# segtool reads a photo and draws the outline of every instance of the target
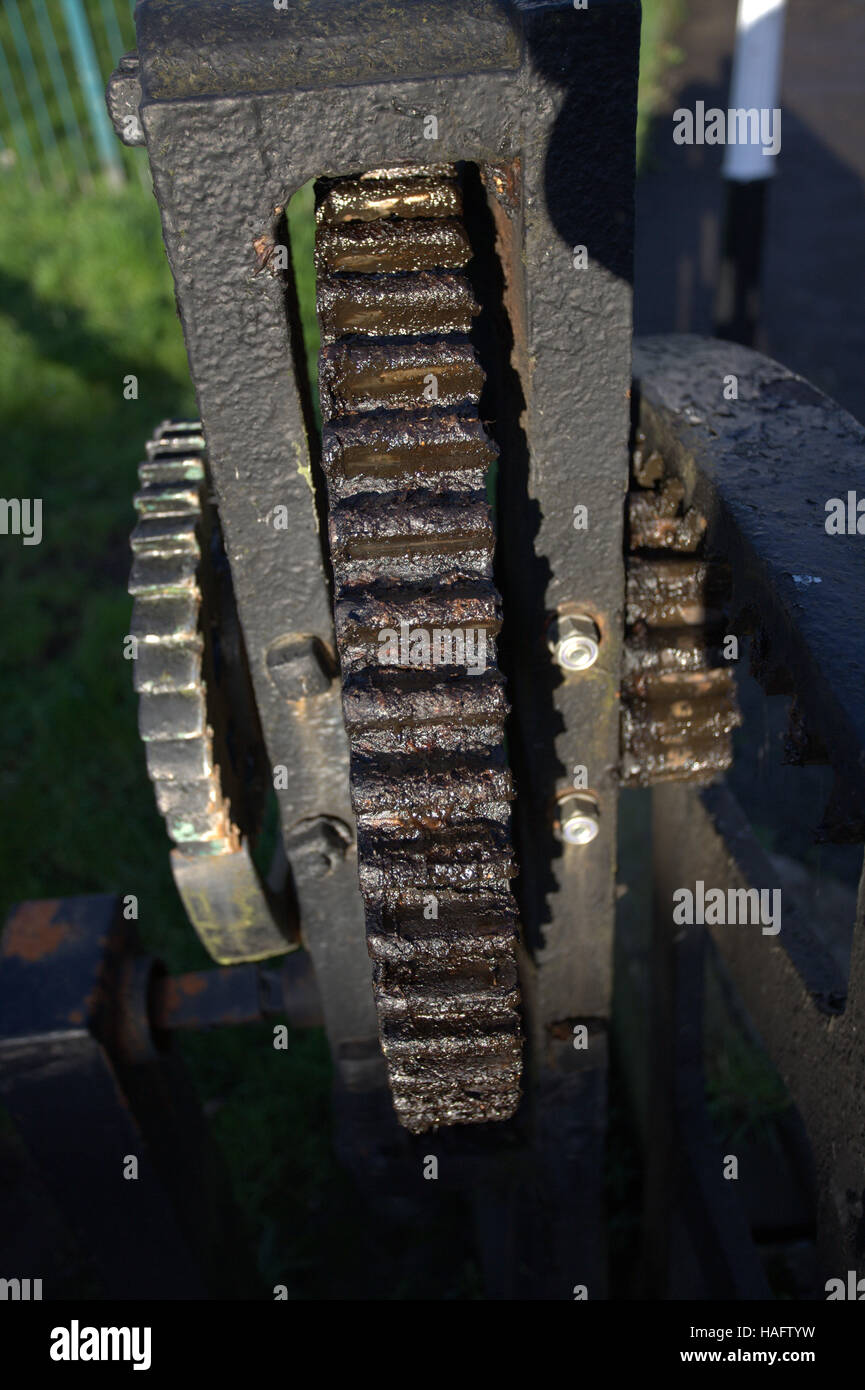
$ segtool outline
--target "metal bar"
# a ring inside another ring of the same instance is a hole
[[[131,0],[130,8],[133,14],[133,43],[127,44],[117,15],[116,0],[100,0],[109,47],[115,61],[119,60],[122,54],[133,47],[134,41],[134,12],[135,0]],[[132,161],[137,170],[142,187],[149,190],[151,185],[147,170],[142,159],[134,156]]]
[[[87,108],[88,118],[103,168],[110,182],[117,187],[125,181],[123,165],[117,149],[113,130],[105,107],[102,82],[91,35],[81,0],[61,0],[77,72]]]
[[[0,943],[0,1094],[68,1224],[95,1266],[106,1297],[173,1299],[252,1296],[254,1284],[232,1202],[227,1172],[210,1138],[192,1082],[162,1036],[158,1049],[152,1038],[147,1005],[153,989],[155,962],[140,953],[133,925],[123,919],[118,897],[93,896],[19,904],[6,923]]]
[[[50,17],[44,0],[33,0],[33,7],[48,65],[73,157],[80,173],[86,181],[90,172],[86,149],[70,92],[65,72]]]
[[[848,527],[834,535],[826,519],[830,495],[849,503],[849,481],[859,475],[865,453],[865,428],[794,373],[743,347],[688,337],[648,339],[635,344],[635,389],[648,448],[657,448],[684,484],[686,501],[708,517],[707,547],[730,562],[733,583],[731,627],[754,626],[763,681],[795,693],[799,713],[835,768],[842,794],[827,810],[826,823],[852,843],[863,838],[865,791],[861,770],[865,748],[865,643],[850,638],[839,655],[836,628],[826,616],[865,609],[865,579],[857,539]],[[819,1188],[818,1240],[827,1273],[840,1277],[865,1260],[860,1234],[865,1213],[865,1108],[861,1084],[862,1015],[865,1008],[865,899],[861,890],[847,991],[834,963],[793,902],[784,900],[781,934],[712,925],[711,934],[774,1061],[801,1112],[813,1148]],[[778,878],[728,790],[715,786],[697,798],[680,789],[666,789],[670,834],[677,846],[679,883],[701,880],[722,888],[765,888]],[[809,459],[808,482],[801,481],[789,465],[795,456]],[[718,385],[736,383],[735,407],[730,407]]]
[[[652,1048],[656,1058],[649,1151],[644,1253],[644,1293],[645,1297],[763,1299],[771,1296],[734,1184],[724,1178],[723,1156],[714,1137],[706,1108],[702,1030],[705,934],[699,925],[677,931],[673,922],[673,892],[686,880],[678,834],[682,791],[679,787],[659,786],[652,790],[654,942],[654,983],[659,992],[654,1002]],[[703,1290],[682,1283],[677,1270],[696,1267],[701,1271]],[[684,1237],[690,1248],[689,1258],[683,1261],[680,1243]]]
[[[238,965],[157,979],[152,990],[150,1018],[153,1028],[159,1031],[195,1029],[260,1021],[269,1017],[285,1016],[294,1027],[320,1026],[323,1021],[314,977],[308,955],[302,951],[289,956],[281,969],[267,971],[256,965]]]
[[[710,933],[772,1058],[801,1113],[813,1149],[818,1185],[818,1248],[827,1274],[843,1278],[848,1269],[865,1270],[865,1256],[860,1239],[865,1181],[865,1100],[861,1083],[861,1041],[865,1009],[865,893],[861,890],[852,955],[849,990],[843,1014],[829,1009],[820,983],[826,968],[813,944],[807,942],[806,924],[796,921],[795,904],[784,903],[784,922],[779,936],[764,935],[758,927],[709,926]],[[694,883],[698,878],[718,888],[763,888],[777,877],[731,794],[722,785],[697,794],[672,785],[663,789],[666,832],[676,846],[677,884]],[[809,965],[795,962],[797,939],[800,952],[807,944]]]
[[[109,48],[116,62],[125,50],[125,44],[121,32],[113,0],[100,0],[100,7]]]
[[[865,780],[861,773],[865,751],[865,644],[854,627],[840,657],[836,628],[826,615],[865,612],[865,569],[861,562],[861,538],[854,533],[832,534],[827,517],[830,498],[843,500],[846,511],[851,483],[860,475],[865,451],[865,428],[837,404],[788,369],[745,347],[691,335],[638,340],[635,344],[635,387],[648,449],[656,448],[685,486],[685,500],[709,519],[705,547],[729,562],[732,578],[731,631],[754,628],[767,662],[787,673],[807,725],[820,736],[849,801],[849,835],[855,842],[865,821]],[[790,468],[795,458],[808,458],[808,474]],[[738,394],[726,401],[725,384]]]
[[[0,89],[16,142],[18,155],[23,158],[30,171],[32,181],[38,189],[42,186],[33,148],[18,98],[12,73],[0,40]]]
[[[738,0],[736,35],[728,106],[733,109],[775,110],[779,98],[786,12],[786,0]],[[728,141],[724,149],[723,172],[725,179],[740,182],[771,179],[775,171],[772,155],[766,154],[760,141]]]
[[[786,0],[739,0],[735,44],[728,110],[757,111],[760,124],[759,139],[727,139],[722,169],[725,187],[724,239],[716,306],[716,336],[750,345],[755,342],[761,317],[760,295],[768,184],[775,171],[781,136],[779,97]],[[771,152],[763,147],[763,111],[771,112],[771,132],[777,137],[778,149]],[[749,137],[758,135],[748,127]]]
[[[526,15],[526,40],[531,59],[528,102],[557,112],[551,130],[527,121],[519,169],[491,175],[491,199],[514,347],[503,343],[496,414],[506,427],[498,481],[499,540],[496,565],[507,613],[502,645],[515,713],[509,737],[517,784],[519,901],[535,968],[535,1041],[540,1050],[545,1029],[566,1018],[607,1018],[610,1006],[619,740],[618,719],[623,576],[622,498],[627,488],[630,366],[633,131],[639,15],[632,5],[591,6],[574,26],[572,16],[539,7]],[[546,628],[552,616],[566,611],[588,616],[600,633],[599,658],[581,672],[557,667],[547,647]],[[585,844],[555,842],[556,798],[573,789],[577,766],[596,803],[598,834]],[[590,193],[597,151],[590,133],[601,102],[609,140],[604,150],[604,196]],[[611,328],[601,342],[594,331],[599,314]],[[587,508],[587,529],[577,529],[577,507]],[[585,268],[576,268],[580,245],[586,254]]]
[[[17,0],[7,0],[6,9],[15,47],[41,142],[49,166],[55,164],[59,172],[59,182],[62,190],[66,190],[69,184],[54,134],[27,34],[18,7]]]
[[[106,1291],[114,1298],[176,1298],[205,1296],[205,1287],[121,1087],[116,1069],[96,1033],[105,1023],[114,965],[129,925],[121,920],[119,899],[106,896],[24,903],[13,910],[0,939],[0,1000],[2,1007],[0,1094],[73,1232],[83,1241]],[[123,1181],[125,1155],[137,1159],[137,1181]],[[131,1241],[136,1258],[128,1258]]]

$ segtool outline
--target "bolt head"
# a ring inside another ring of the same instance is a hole
[[[549,630],[549,646],[559,666],[564,670],[570,672],[584,671],[593,665],[598,659],[600,644],[600,636],[596,625],[592,619],[586,615],[559,614],[552,620]]]
[[[577,845],[589,844],[598,835],[599,827],[597,819],[580,811],[562,823],[562,836],[566,843]]]
[[[286,700],[294,701],[327,693],[331,685],[331,676],[327,652],[322,642],[315,636],[286,636],[273,643],[266,653],[266,665],[269,677]]]
[[[565,638],[558,643],[556,651],[556,658],[560,666],[567,670],[580,671],[587,669],[595,663],[599,654],[599,646],[597,641],[589,635],[581,634],[574,634]]]
[[[593,797],[580,793],[569,793],[558,802],[558,821],[557,830],[560,839],[568,844],[579,846],[588,844],[595,839],[599,832],[599,816],[596,802]]]
[[[346,825],[335,817],[319,816],[301,822],[291,831],[286,844],[286,851],[294,869],[295,875],[315,879],[325,878],[344,860],[353,841],[352,833]]]

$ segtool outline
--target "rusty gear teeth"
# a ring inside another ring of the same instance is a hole
[[[434,392],[439,408],[463,405],[466,401],[477,405],[483,383],[483,374],[469,341],[453,335],[448,338],[434,338],[420,341],[406,340],[380,345],[372,341],[342,340],[322,350],[320,360],[319,385],[330,416],[335,418],[349,413],[379,410],[411,410]],[[430,359],[435,360],[435,370],[431,377]]]
[[[318,227],[355,221],[365,223],[381,221],[390,218],[406,219],[421,218],[445,219],[461,216],[462,200],[454,169],[449,166],[433,166],[428,169],[416,166],[406,170],[375,170],[354,179],[343,179],[323,184],[317,210]]]
[[[139,727],[158,806],[174,845],[170,860],[177,887],[191,921],[212,958],[222,963],[261,959],[290,949],[269,897],[259,879],[229,798],[235,786],[226,747],[215,753],[216,693],[206,676],[212,662],[207,640],[206,599],[214,600],[216,586],[208,562],[218,533],[215,511],[208,499],[205,443],[199,422],[165,421],[147,444],[147,458],[139,467],[140,488],[133,500],[139,519],[131,538],[133,560],[128,589],[134,599],[131,632],[138,646],[132,677],[139,697]]]
[[[379,274],[384,260],[392,270],[411,272],[443,268],[462,268],[471,258],[471,248],[460,223],[454,219],[437,221],[425,219],[388,224],[384,222],[352,222],[320,227],[316,243],[315,257],[317,273],[335,271]]]
[[[395,256],[393,274],[318,276],[318,311],[322,342],[331,343],[337,338],[355,334],[376,338],[393,335],[418,336],[456,332],[467,335],[478,308],[468,281],[464,276],[442,271],[398,274],[398,260]]]
[[[625,785],[650,785],[663,781],[709,782],[732,763],[732,731],[740,722],[732,668],[723,664],[723,640],[730,580],[728,567],[698,556],[706,531],[707,521],[694,507],[684,507],[685,489],[680,479],[667,476],[663,458],[657,451],[646,453],[641,439],[632,459],[632,488],[628,495],[629,543],[626,589],[626,637],[623,662],[622,779]]]
[[[330,508],[329,531],[335,583],[335,624],[342,668],[344,714],[350,742],[352,799],[357,818],[359,865],[381,1038],[396,1112],[405,1128],[419,1133],[433,1126],[504,1119],[518,1106],[521,1055],[516,959],[517,917],[508,882],[516,873],[510,839],[511,781],[502,746],[507,703],[494,656],[501,604],[492,582],[493,532],[484,476],[496,453],[477,412],[484,377],[467,335],[478,307],[463,268],[472,254],[462,223],[459,187],[452,167],[385,169],[318,187],[316,250],[324,462]],[[382,661],[382,633],[404,638],[420,629],[444,639],[423,657],[401,649],[391,666]],[[455,632],[483,637],[483,661],[472,664],[467,648],[452,645]]]
[[[135,689],[139,696],[139,729],[146,746],[148,769],[172,840],[191,851],[212,846],[215,852],[236,846],[237,836],[213,761],[212,734],[206,719],[206,695],[202,669],[204,643],[199,624],[201,547],[199,536],[203,525],[204,441],[199,426],[164,423],[147,446],[147,459],[139,467],[140,488],[133,500],[140,519],[132,538],[133,562],[128,588],[135,600],[131,629],[140,650],[133,668]],[[191,776],[180,781],[177,773],[184,766]]]
[[[360,476],[366,479],[398,479],[405,488],[412,481],[423,482],[432,474],[447,478],[454,487],[453,473],[483,474],[497,455],[476,412],[465,414],[430,409],[426,411],[404,411],[396,414],[336,417],[331,423],[327,433],[325,462],[337,493],[341,492],[340,482]]]

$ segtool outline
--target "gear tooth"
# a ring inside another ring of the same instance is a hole
[[[181,642],[142,643],[139,647],[138,654],[133,667],[133,683],[136,694],[174,691],[187,691],[197,688],[200,678],[203,642],[199,635]]]
[[[138,596],[133,606],[130,634],[143,644],[167,642],[187,642],[193,639],[197,634],[200,606],[200,595],[197,588],[181,593],[150,593]]]
[[[142,517],[132,533],[130,544],[134,555],[147,554],[162,556],[184,554],[193,556],[197,566],[199,554],[196,517],[194,514],[181,517]]]
[[[459,222],[459,190],[451,169],[380,171],[326,185],[316,215],[317,304],[323,344],[320,360],[324,466],[330,502],[330,537],[335,583],[335,626],[343,676],[343,710],[350,743],[352,799],[358,821],[358,858],[380,1030],[396,1114],[409,1131],[508,1118],[518,1105],[521,1053],[516,957],[517,917],[508,883],[515,874],[510,834],[511,781],[502,745],[507,703],[495,656],[501,603],[492,581],[493,524],[485,488],[487,471],[497,452],[477,413],[484,376],[467,335],[477,304],[460,270],[471,251]],[[382,659],[382,633],[428,632],[429,651],[401,649],[393,659]],[[472,654],[464,634],[474,632]]]
[[[197,564],[193,554],[183,552],[166,555],[145,552],[134,557],[128,591],[134,597],[149,595],[184,593],[196,590],[196,578]]]
[[[367,273],[384,272],[394,273],[461,269],[471,258],[471,248],[461,224],[455,219],[424,219],[413,219],[356,221],[321,225],[316,241],[316,267],[319,272]]]
[[[644,786],[666,781],[709,782],[732,764],[732,730],[741,723],[732,668],[724,664],[723,646],[730,581],[729,569],[698,555],[706,532],[706,519],[685,503],[685,487],[678,478],[666,477],[663,455],[637,448],[632,457],[633,486],[628,495],[629,545],[626,568],[626,623],[622,683],[622,753],[620,774],[623,785]]]
[[[350,335],[374,338],[403,337],[457,333],[466,335],[479,309],[467,278],[459,273],[421,271],[403,275],[352,275],[326,276],[319,279],[319,319],[322,343],[329,344]]]
[[[237,827],[233,825],[220,771],[214,760],[213,733],[208,723],[207,690],[204,678],[205,643],[201,615],[202,534],[210,536],[204,513],[206,470],[205,442],[199,422],[164,421],[146,446],[146,460],[139,465],[140,489],[134,500],[140,518],[130,540],[133,560],[128,590],[134,598],[131,633],[138,643],[133,666],[133,683],[138,696],[139,731],[145,747],[148,773],[172,843],[171,863],[177,886],[192,923],[213,958],[221,962],[261,959],[287,949],[287,942],[273,915]],[[212,876],[223,869],[220,885]]]
[[[327,415],[331,417],[383,410],[420,410],[434,398],[440,408],[478,403],[483,383],[483,373],[469,339],[450,335],[431,339],[390,340],[386,343],[359,339],[340,340],[322,350],[320,357],[319,382]],[[431,356],[435,362],[435,372],[430,371]]]
[[[317,233],[330,225],[357,222],[373,222],[385,218],[452,218],[461,216],[462,200],[454,169],[448,166],[419,166],[414,169],[372,171],[355,179],[340,179],[325,187],[324,194],[316,210]]]
[[[199,488],[195,481],[183,478],[178,480],[159,482],[143,481],[143,485],[133,497],[133,505],[142,517],[168,517],[180,515],[197,515],[200,509]]]

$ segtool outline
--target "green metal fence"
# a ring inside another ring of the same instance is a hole
[[[4,170],[20,168],[35,187],[55,188],[62,193],[88,188],[97,176],[119,186],[129,177],[148,178],[140,150],[125,149],[116,137],[105,107],[105,85],[121,54],[135,49],[134,0],[17,0],[2,0],[0,11],[0,188]]]

